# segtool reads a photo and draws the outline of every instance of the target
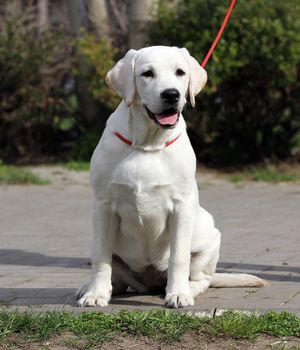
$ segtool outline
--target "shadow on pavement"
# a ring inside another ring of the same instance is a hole
[[[52,267],[80,268],[85,269],[90,269],[90,258],[70,257],[60,257],[50,256],[35,252],[31,252],[15,249],[0,249],[0,265],[36,266],[39,267],[43,266]],[[281,281],[300,282],[300,268],[286,265],[282,266],[275,266],[259,264],[248,264],[232,262],[219,262],[217,266],[217,272],[239,273],[248,272],[270,281]],[[283,272],[277,275],[275,272]],[[298,276],[294,276],[295,272]]]
[[[38,305],[51,304],[67,305],[76,306],[76,302],[75,295],[76,289],[72,288],[0,288],[0,301],[2,305]]]
[[[43,266],[56,267],[79,268],[90,268],[91,263],[89,258],[69,257],[62,257],[48,256],[40,253],[21,250],[15,249],[0,249],[0,265],[7,265],[36,266],[38,267]]]
[[[33,305],[37,306],[48,305],[60,305],[62,309],[65,306],[77,306],[75,295],[76,289],[72,288],[0,288],[0,306],[26,306]],[[143,300],[152,297],[152,295],[144,295],[133,293],[122,294],[113,296],[111,303],[115,305],[120,305],[136,307],[143,306],[159,307],[163,306],[163,300],[161,304],[154,302]],[[134,300],[139,298],[142,300]]]
[[[264,271],[269,270],[273,271],[292,272],[299,273],[300,275],[300,267],[294,267],[286,265],[280,266],[265,265],[259,264],[254,264],[230,262],[219,262],[217,266],[219,268],[226,269],[234,267],[235,268],[249,270]]]
[[[286,265],[283,266],[255,264],[230,262],[219,262],[217,266],[217,272],[224,273],[248,273],[253,274],[268,281],[277,281],[296,282],[300,283],[300,268]]]

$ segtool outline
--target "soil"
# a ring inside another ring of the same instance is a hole
[[[101,349],[106,350],[129,350],[133,349],[142,350],[174,350],[178,349],[199,350],[288,350],[300,350],[300,338],[291,337],[287,338],[280,338],[263,335],[259,337],[254,341],[244,340],[234,340],[234,339],[218,337],[214,339],[194,333],[188,333],[183,336],[182,341],[171,344],[168,344],[145,337],[136,337],[115,336],[111,342],[89,348],[91,350]],[[6,339],[5,343],[0,344],[0,350],[69,350],[71,349],[82,350],[86,349],[86,342],[82,339],[78,338],[72,334],[64,333],[49,340],[43,343],[33,343],[26,341],[18,336],[14,336]]]

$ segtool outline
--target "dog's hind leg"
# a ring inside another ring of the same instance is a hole
[[[129,287],[130,287],[139,293],[145,293],[149,290],[146,286],[137,280],[127,264],[117,255],[113,255],[112,266],[112,284],[113,288],[112,295],[125,293]]]
[[[220,238],[220,232],[215,228],[213,228],[214,232],[211,241],[210,246],[200,250],[191,254],[190,269],[189,283],[191,291],[191,294],[195,297],[200,294],[204,293],[209,287],[211,282],[212,276],[215,272],[217,263],[219,258]]]

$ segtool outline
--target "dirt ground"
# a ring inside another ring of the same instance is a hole
[[[300,338],[278,338],[266,336],[261,336],[254,341],[242,340],[236,340],[225,338],[217,338],[213,339],[194,333],[187,333],[179,343],[167,344],[144,337],[137,338],[120,336],[114,337],[111,342],[89,348],[91,350],[101,349],[106,350],[129,350],[133,349],[142,350],[173,350],[177,349],[202,350],[300,350]],[[81,350],[87,349],[85,341],[70,334],[62,334],[42,343],[31,343],[23,340],[18,337],[13,337],[9,339],[9,343],[0,344],[0,350],[68,350],[72,349]]]

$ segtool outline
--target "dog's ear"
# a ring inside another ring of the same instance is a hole
[[[188,62],[189,66],[189,82],[188,91],[190,102],[193,108],[195,105],[195,97],[202,89],[205,85],[207,81],[207,74],[205,70],[200,65],[195,58],[192,57],[186,48],[181,48],[180,50],[185,58]]]
[[[118,61],[114,67],[108,72],[105,79],[107,84],[124,100],[127,106],[131,104],[134,98],[136,89],[135,86],[134,68],[137,55],[137,50],[130,49],[122,59]]]

